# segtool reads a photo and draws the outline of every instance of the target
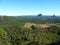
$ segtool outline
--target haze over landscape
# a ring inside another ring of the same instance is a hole
[[[60,14],[60,0],[0,0],[0,15],[4,15],[13,16],[17,16],[30,15],[36,15],[40,13],[42,13],[44,15],[53,15],[54,14],[59,16]]]
[[[0,0],[0,45],[60,45],[60,0]]]

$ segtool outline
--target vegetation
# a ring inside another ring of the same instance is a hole
[[[53,17],[45,16],[39,17],[35,16],[34,18],[34,16],[30,17],[26,16],[28,17],[14,17],[2,16],[4,17],[0,16],[0,45],[50,45],[51,43],[55,43],[55,42],[60,40],[60,17]],[[28,28],[27,29],[27,27],[28,27]]]

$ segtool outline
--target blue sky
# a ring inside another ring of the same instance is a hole
[[[39,15],[37,14],[42,13],[44,15],[51,15],[55,14],[56,15],[60,15],[60,0],[0,0],[0,15],[6,15],[10,16],[14,15],[12,16],[16,15],[14,16],[19,15]]]

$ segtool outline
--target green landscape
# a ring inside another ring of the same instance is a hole
[[[40,15],[36,16],[0,16],[0,45],[60,45],[60,42],[59,44],[60,40],[60,17],[58,16],[43,16]]]

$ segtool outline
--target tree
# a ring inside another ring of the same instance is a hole
[[[33,24],[31,27],[33,30],[36,29],[36,28]]]

